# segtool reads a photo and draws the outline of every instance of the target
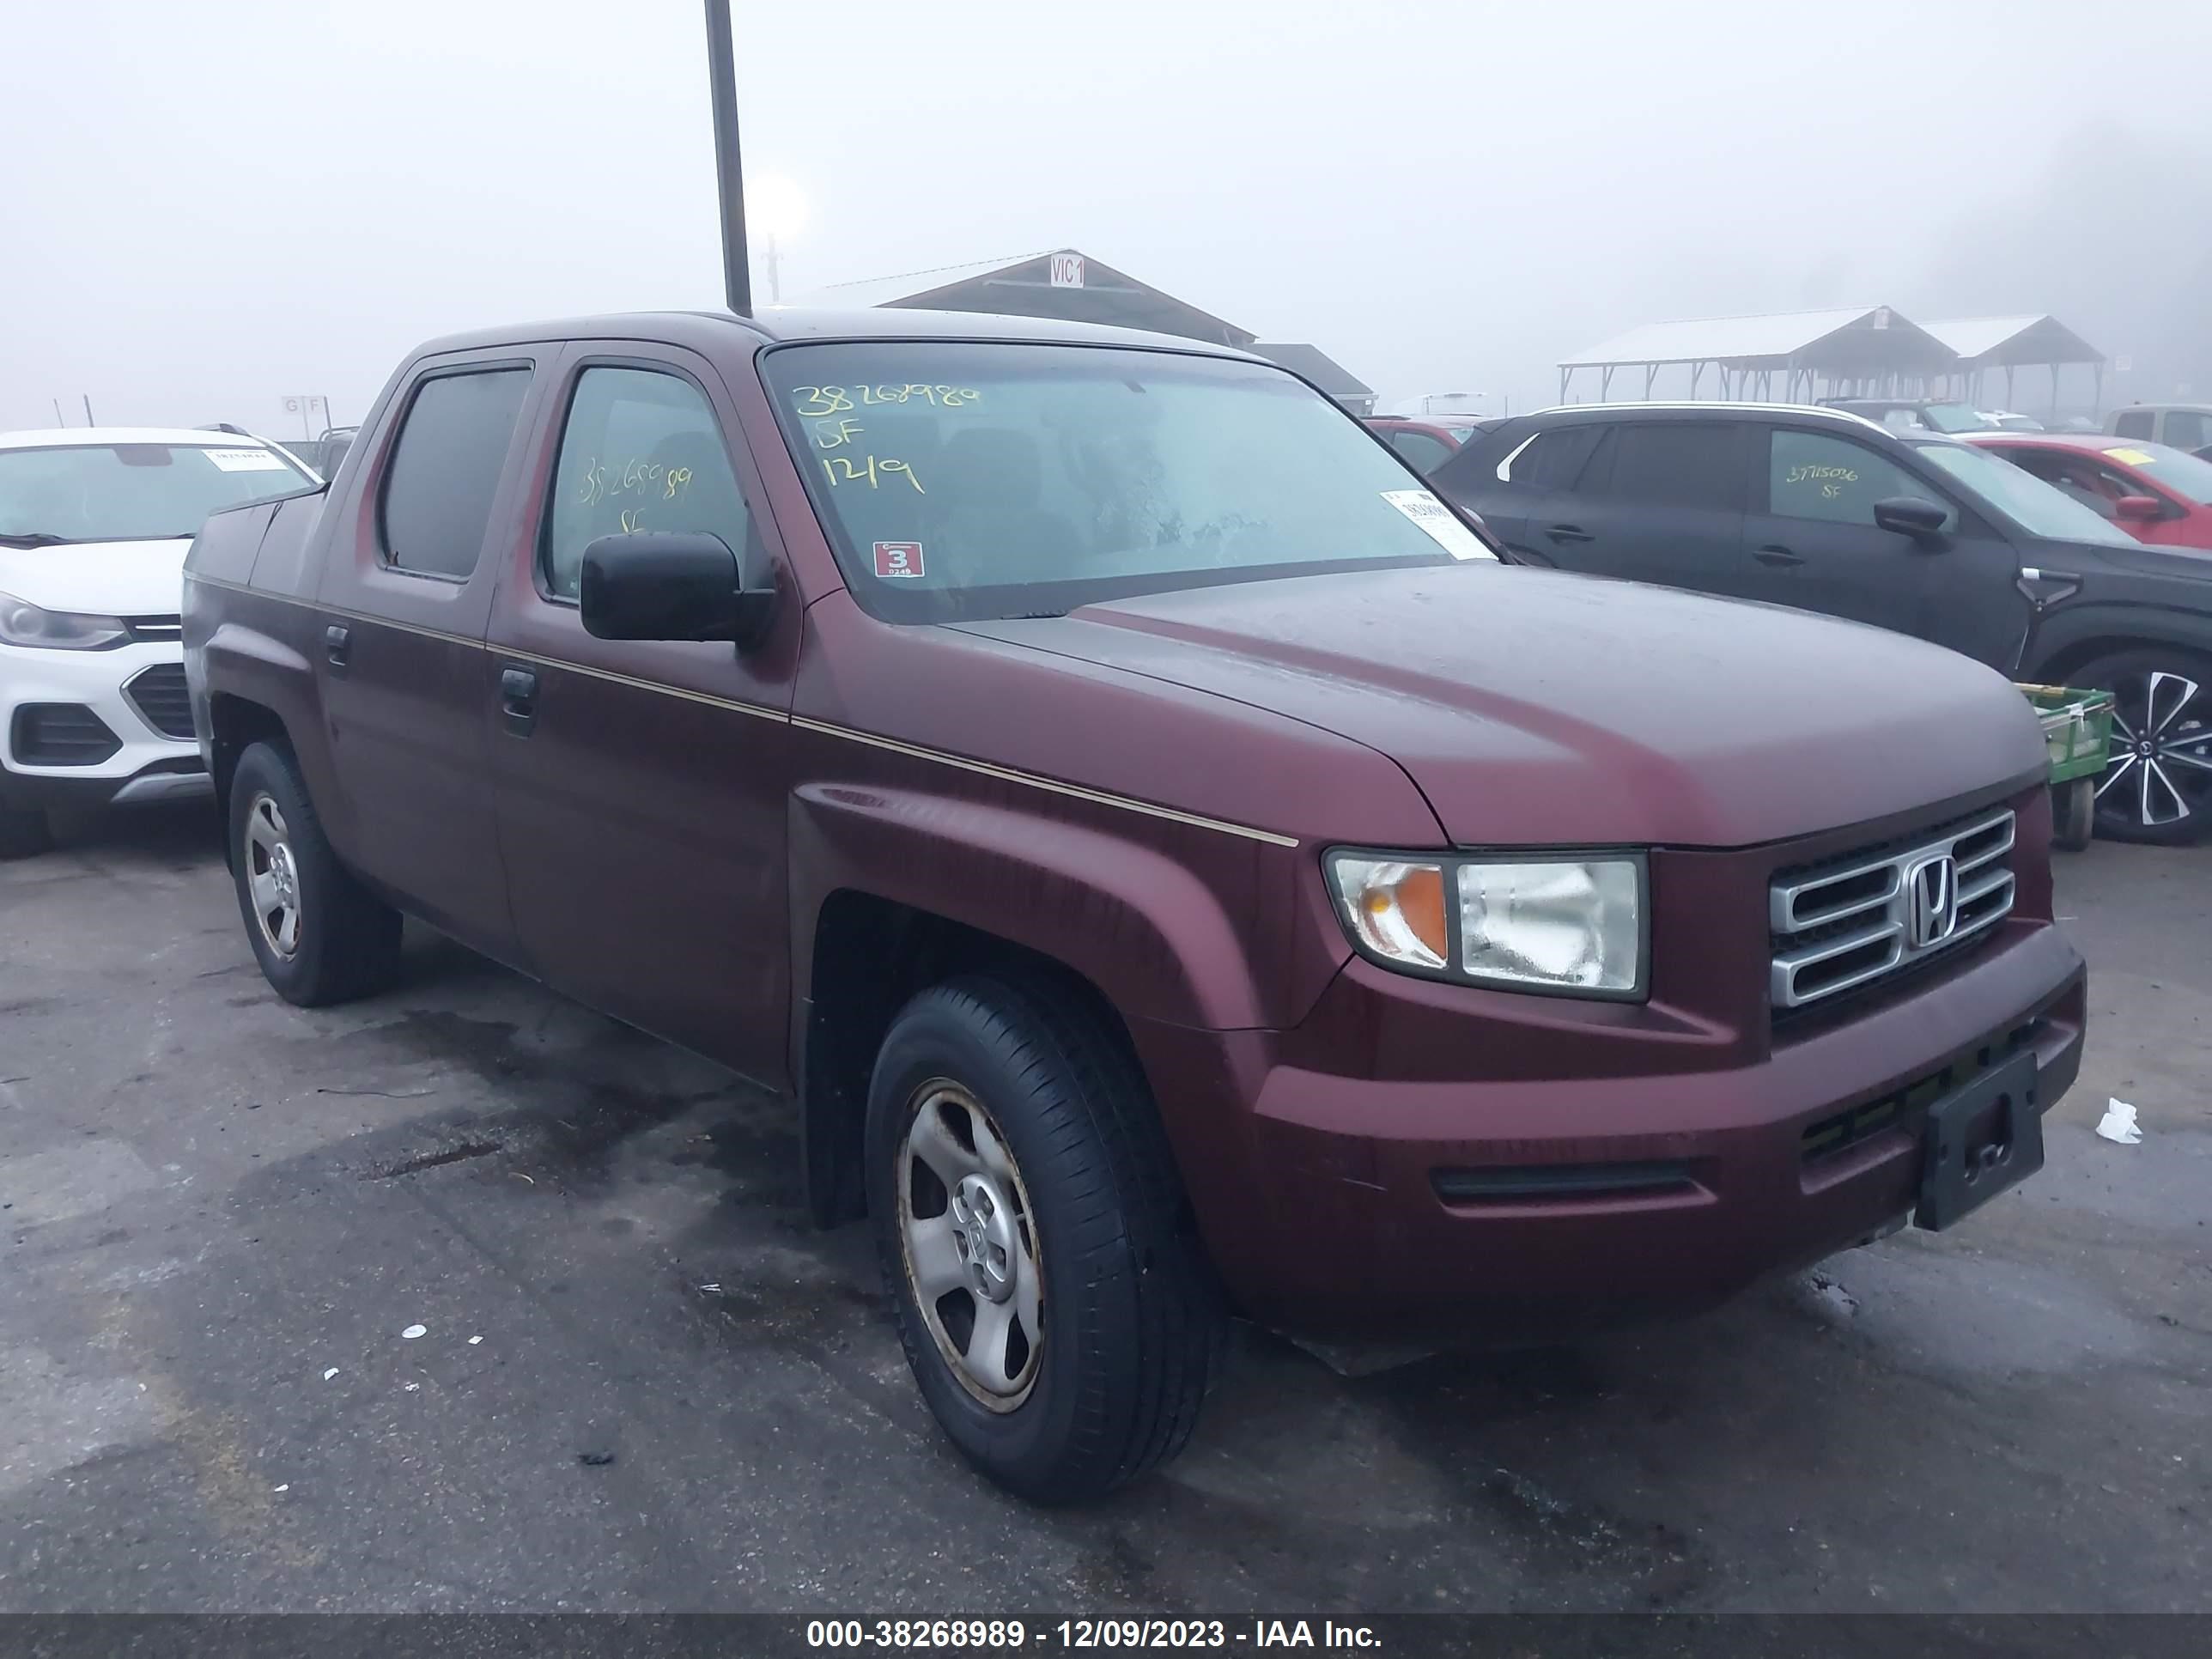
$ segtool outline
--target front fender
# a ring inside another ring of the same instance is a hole
[[[1205,876],[1162,848],[1070,821],[924,792],[816,784],[793,792],[790,828],[793,983],[810,996],[814,922],[831,893],[855,890],[969,927],[1057,960],[1093,982],[1125,1017],[1217,1030],[1267,1025],[1272,999],[1253,972],[1254,949],[1290,907],[1265,904],[1261,894],[1284,849],[1239,843],[1204,849],[1215,868]],[[1222,859],[1237,864],[1244,878],[1229,884],[1249,896],[1249,914],[1233,915],[1219,897]],[[1164,826],[1161,841],[1212,833]]]
[[[2182,609],[2168,605],[2097,600],[2060,605],[2039,618],[2027,659],[2030,679],[2045,676],[2052,665],[2138,643],[2166,644],[2212,654],[2212,612]]]

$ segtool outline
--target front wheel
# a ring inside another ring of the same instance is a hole
[[[908,1359],[927,1402],[958,1449],[1000,1485],[1035,1501],[1060,1504],[1098,1496],[1173,1455],[1187,1443],[1221,1352],[1223,1321],[1209,1268],[1192,1233],[1166,1139],[1141,1073],[1122,1043],[1072,994],[974,976],[923,991],[896,1016],[880,1048],[870,1090],[866,1142],[871,1220]]]
[[[2098,835],[2117,840],[2163,845],[2185,845],[2212,831],[2212,661],[2162,647],[2143,647],[2117,653],[2086,665],[2070,678],[2085,685],[2112,690],[2116,699],[2108,768],[2095,784],[2095,823]]]

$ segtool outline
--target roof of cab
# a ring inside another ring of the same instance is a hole
[[[713,351],[742,340],[753,350],[783,343],[844,340],[931,339],[1113,345],[1258,360],[1247,352],[1181,337],[1058,319],[896,307],[829,311],[778,307],[742,319],[729,312],[663,311],[622,313],[499,326],[441,337],[420,347],[417,356],[558,341],[592,339],[647,339]]]

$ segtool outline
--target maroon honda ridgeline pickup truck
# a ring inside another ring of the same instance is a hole
[[[1356,420],[1275,366],[1183,341],[1040,322],[902,312],[630,316],[503,330],[432,343],[401,368],[325,492],[217,515],[191,549],[184,629],[199,732],[223,800],[245,928],[274,988],[303,1006],[375,992],[393,970],[403,910],[597,1008],[693,1048],[792,1098],[817,1218],[871,1218],[908,1360],[948,1435],[997,1480],[1042,1500],[1100,1492],[1179,1449],[1217,1368],[1224,1310],[1304,1330],[1492,1342],[1695,1308],[1903,1224],[1942,1227],[2040,1164],[2040,1115],[2075,1078],[2085,1018],[2082,963],[2052,922],[2044,745],[2018,692],[1966,658],[1850,623],[1506,565]]]

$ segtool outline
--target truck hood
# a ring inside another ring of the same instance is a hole
[[[191,538],[71,544],[23,549],[0,544],[0,591],[46,610],[114,616],[178,616],[181,609],[182,570]]]
[[[2023,696],[2000,676],[1963,656],[1895,634],[1788,610],[1534,568],[1474,563],[1237,584],[1087,605],[1060,617],[966,624],[969,632],[1268,708],[1383,751],[1405,769],[1455,843],[1740,846],[1827,830],[2032,781],[2046,764],[2039,725]]]

